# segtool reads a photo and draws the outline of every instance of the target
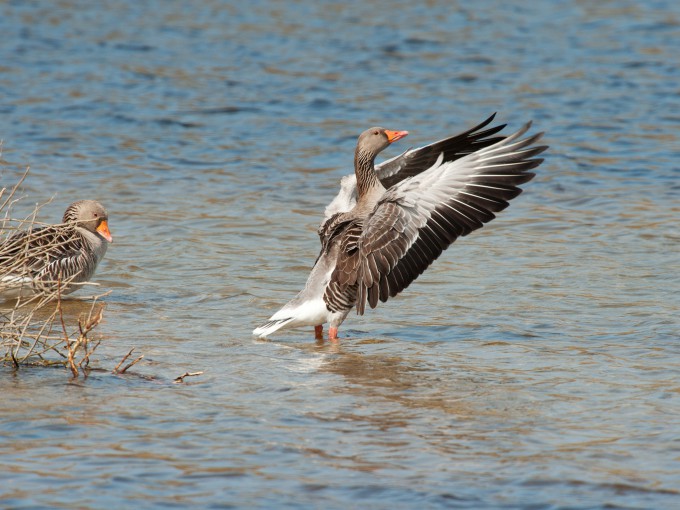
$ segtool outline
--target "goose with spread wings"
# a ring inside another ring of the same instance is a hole
[[[355,177],[343,179],[340,193],[326,210],[327,218],[319,230],[322,245],[320,253],[303,290],[264,324],[253,331],[256,336],[265,337],[284,327],[314,326],[317,338],[323,338],[323,324],[329,323],[329,339],[337,340],[339,327],[354,306],[360,316],[368,304],[372,308],[403,291],[455,240],[481,227],[509,205],[509,201],[521,193],[520,187],[535,176],[530,172],[544,161],[536,156],[548,148],[537,144],[543,133],[524,137],[531,126],[530,122],[508,137],[493,137],[503,126],[479,132],[492,118],[461,135],[422,148],[409,151],[375,168],[375,157],[392,143],[408,135],[407,131],[393,131],[378,127],[367,130],[359,137],[355,152]],[[458,150],[448,151],[444,149],[445,142],[457,139]]]

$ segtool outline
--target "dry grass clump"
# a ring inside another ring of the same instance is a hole
[[[91,356],[101,341],[92,341],[89,337],[92,331],[102,320],[105,306],[97,302],[104,294],[93,297],[89,312],[78,319],[77,326],[68,326],[64,318],[62,303],[62,292],[72,283],[67,279],[63,281],[59,279],[55,282],[43,282],[33,295],[0,302],[0,353],[3,363],[18,367],[22,365],[39,365],[44,366],[59,365],[68,366],[74,378],[88,369]],[[68,240],[62,239],[53,240],[51,245],[46,242],[39,229],[32,231],[34,227],[44,226],[35,220],[42,205],[38,205],[28,217],[21,219],[12,218],[12,207],[17,201],[17,190],[28,174],[28,170],[11,190],[0,188],[0,292],[16,284],[16,279],[31,273],[27,261],[40,256],[40,251]],[[29,231],[25,236],[14,236],[19,231]]]
[[[97,299],[102,296],[94,297],[92,305],[88,314],[79,318],[77,327],[67,327],[63,314],[61,298],[57,292],[39,296],[26,302],[18,301],[11,310],[0,313],[0,340],[2,361],[6,364],[10,363],[17,367],[24,365],[37,365],[42,366],[61,365],[70,368],[72,375],[77,378],[81,371],[89,368],[90,357],[100,343],[100,339],[92,342],[88,336],[103,318],[104,304],[97,305]]]

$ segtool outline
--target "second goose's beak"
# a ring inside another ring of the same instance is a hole
[[[387,135],[388,141],[390,143],[392,143],[408,135],[408,131],[397,131],[385,130],[385,134]]]

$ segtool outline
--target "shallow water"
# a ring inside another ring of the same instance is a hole
[[[249,6],[218,2],[7,2],[0,7],[0,136],[3,140],[2,186],[12,185],[28,164],[31,169],[17,213],[53,197],[41,219],[57,222],[68,202],[95,197],[108,207],[114,241],[95,278],[110,293],[95,365],[101,369],[75,381],[62,369],[2,369],[0,505],[10,508],[297,507],[342,508],[671,508],[680,505],[680,298],[680,173],[679,8],[676,2],[477,2],[474,8],[449,2],[251,2]],[[468,128],[495,112],[509,130],[532,118],[551,148],[535,179],[505,213],[482,230],[457,242],[404,294],[359,318],[351,314],[342,328],[340,344],[316,343],[310,330],[289,331],[263,342],[249,333],[300,289],[319,249],[315,228],[341,177],[350,172],[356,135],[371,124],[411,131],[387,156]],[[131,347],[146,357],[123,377],[108,373]],[[71,299],[66,314],[74,318],[90,305]],[[171,380],[186,371],[205,372],[179,386]]]

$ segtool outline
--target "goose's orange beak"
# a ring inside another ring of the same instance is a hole
[[[96,229],[97,232],[109,242],[112,243],[113,241],[111,234],[108,227],[108,223],[107,220],[103,220]]]
[[[387,135],[388,141],[390,143],[392,143],[408,135],[408,131],[397,131],[385,130],[385,134]]]

